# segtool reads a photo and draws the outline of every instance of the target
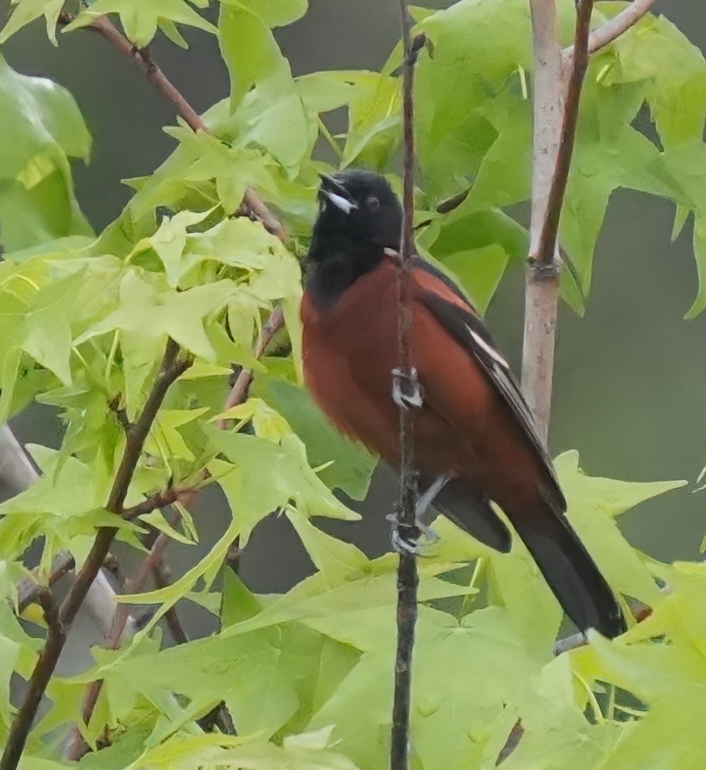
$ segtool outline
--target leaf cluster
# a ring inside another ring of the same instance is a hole
[[[11,723],[10,681],[30,674],[41,641],[17,622],[12,607],[29,548],[42,550],[36,578],[46,583],[57,554],[68,551],[81,566],[100,527],[119,527],[118,538],[142,552],[146,533],[156,530],[185,545],[198,542],[200,525],[181,504],[175,523],[155,511],[127,520],[105,510],[131,423],[144,406],[169,338],[194,362],[170,390],[149,432],[125,504],[130,508],[169,488],[193,491],[217,484],[228,502],[231,517],[216,544],[187,572],[165,588],[121,598],[131,604],[157,606],[152,619],[120,650],[94,649],[94,666],[79,675],[51,680],[50,706],[35,724],[23,763],[44,770],[63,768],[54,736],[76,722],[93,751],[80,762],[86,769],[231,767],[372,769],[386,767],[393,677],[396,560],[391,553],[375,559],[316,528],[311,517],[356,518],[339,493],[358,499],[366,494],[375,458],[333,431],[302,388],[299,326],[300,264],[316,209],[317,174],[334,170],[317,152],[322,141],[335,150],[340,166],[365,165],[386,173],[395,187],[400,128],[399,45],[380,71],[326,71],[295,77],[272,32],[306,13],[306,0],[220,0],[217,28],[200,13],[208,0],[97,0],[81,10],[62,32],[76,35],[104,14],[112,15],[138,49],[159,33],[184,46],[180,25],[215,33],[231,77],[231,95],[204,113],[205,132],[180,121],[167,129],[178,147],[151,175],[128,181],[135,193],[113,224],[94,235],[75,199],[70,162],[89,157],[90,136],[72,96],[48,80],[23,76],[0,64],[0,239],[0,422],[36,401],[59,409],[65,428],[61,449],[29,448],[43,475],[37,485],[0,506],[0,742]],[[522,737],[503,763],[511,768],[689,768],[703,764],[704,598],[706,575],[700,564],[659,565],[627,544],[615,518],[640,502],[678,487],[681,482],[635,483],[588,477],[571,451],[556,460],[572,522],[614,589],[653,608],[652,616],[612,644],[596,637],[583,649],[554,658],[553,645],[561,624],[560,610],[521,543],[499,556],[441,518],[434,526],[440,538],[421,559],[420,615],[415,657],[412,751],[415,768],[493,768],[512,732]],[[509,265],[525,259],[528,238],[519,213],[530,195],[532,66],[530,25],[526,0],[461,0],[443,11],[413,10],[430,44],[420,53],[416,95],[418,149],[417,232],[420,250],[455,275],[484,311]],[[706,259],[703,184],[706,61],[665,18],[649,16],[590,61],[560,235],[577,273],[563,276],[564,297],[580,313],[589,291],[596,242],[612,191],[624,186],[675,201],[678,229],[693,211],[696,262]],[[256,595],[222,566],[236,537],[243,548],[261,520],[273,512],[288,517],[316,571],[282,596]],[[198,603],[218,619],[218,634],[163,650],[159,620],[184,600]],[[55,43],[61,0],[17,0],[0,42],[42,16]],[[242,203],[250,187],[285,224],[286,243],[269,233]],[[223,700],[234,720],[239,736],[203,733],[196,721]],[[261,361],[252,352],[264,321],[279,304],[287,323]],[[251,368],[256,376],[249,400],[224,411],[233,371]],[[98,678],[105,683],[89,725],[80,719],[85,687]],[[593,20],[597,26],[623,8],[624,2],[599,2]],[[332,137],[327,121],[341,107],[348,113],[345,135]],[[562,35],[569,44],[574,3],[561,0]],[[706,306],[702,285],[691,314]]]

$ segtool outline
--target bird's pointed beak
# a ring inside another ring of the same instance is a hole
[[[359,207],[350,198],[349,194],[345,187],[337,180],[333,176],[326,174],[320,174],[321,181],[320,196],[322,196],[346,214]]]

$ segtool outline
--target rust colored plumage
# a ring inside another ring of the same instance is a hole
[[[414,416],[415,461],[423,486],[430,486],[440,475],[452,477],[435,500],[435,506],[481,540],[503,552],[509,550],[512,541],[503,521],[493,511],[490,500],[500,506],[524,541],[563,607],[582,630],[592,627],[611,637],[625,630],[624,620],[613,594],[564,516],[565,502],[512,373],[477,314],[459,289],[427,263],[416,257],[410,277],[411,355],[423,389],[424,403]],[[385,180],[369,172],[351,171],[324,179],[320,196],[321,206],[310,253],[312,268],[302,304],[304,366],[307,384],[319,405],[341,431],[362,442],[396,468],[399,460],[398,409],[392,398],[393,371],[397,362],[397,261],[391,254],[399,239],[402,209]]]

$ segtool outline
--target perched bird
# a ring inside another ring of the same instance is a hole
[[[511,537],[504,521],[493,511],[491,500],[505,512],[567,614],[583,632],[592,627],[611,639],[627,628],[616,598],[564,515],[566,502],[511,369],[463,291],[428,262],[414,256],[409,279],[411,360],[418,373],[424,403],[414,412],[414,458],[422,491],[441,487],[432,505],[482,542],[502,552],[510,551]],[[393,398],[393,373],[398,361],[398,256],[403,216],[401,205],[386,180],[370,171],[350,170],[323,177],[318,197],[320,208],[309,252],[309,274],[302,305],[304,374],[310,392],[331,421],[342,431],[365,445],[395,467],[399,465],[399,410]]]

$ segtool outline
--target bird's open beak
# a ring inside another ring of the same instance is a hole
[[[348,192],[342,184],[331,175],[324,174],[320,174],[321,180],[320,194],[338,208],[347,214],[359,207],[350,198]]]

